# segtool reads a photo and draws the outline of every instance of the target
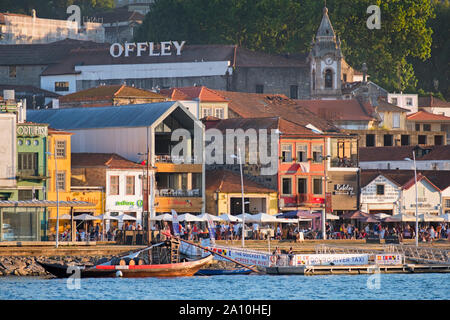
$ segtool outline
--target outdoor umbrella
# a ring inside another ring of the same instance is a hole
[[[245,223],[256,222],[258,222],[254,220],[253,215],[252,215],[248,213],[244,213],[244,216],[243,214],[237,215],[235,216],[241,219],[244,219],[245,216]]]
[[[300,218],[309,218],[314,219],[318,218],[318,216],[307,211],[300,211],[300,209],[297,213],[297,216]]]
[[[172,221],[172,215],[167,213],[163,213],[165,214],[159,215],[157,216],[152,219],[152,220],[159,221]]]
[[[125,214],[119,216],[119,220],[123,221],[126,220],[136,221],[137,219],[135,217]]]
[[[383,221],[387,222],[415,222],[416,220],[415,216],[402,213],[403,214],[397,214],[387,218]]]
[[[326,220],[339,220],[339,216],[328,213],[326,213]],[[322,213],[313,213],[317,218],[321,218],[322,217]]]
[[[287,211],[289,212],[280,213],[275,216],[278,218],[298,218],[297,213],[299,212],[297,211]]]
[[[444,220],[445,219],[436,215],[426,214],[420,214],[419,217],[419,221],[424,222],[443,222]]]
[[[224,221],[229,222],[242,222],[242,219],[237,217],[238,216],[234,216],[230,214],[223,214],[218,217],[220,218]]]
[[[274,216],[264,213],[259,213],[252,216],[252,220],[255,222],[261,223],[280,222],[281,222],[280,219],[279,219]],[[247,216],[246,219],[247,221]]]
[[[205,221],[203,219],[191,214],[187,213],[183,214],[178,217],[178,221],[181,222],[201,222]]]
[[[87,221],[98,220],[102,220],[98,218],[88,214],[80,214],[82,215],[74,216],[74,218],[72,219],[77,220]]]
[[[376,217],[370,216],[366,217],[368,218],[362,219],[358,219],[361,221],[365,223],[376,223],[380,221],[375,218]]]
[[[384,213],[378,213],[374,215],[376,218],[380,219],[384,219],[390,217],[391,217],[391,215]]]
[[[102,220],[119,220],[119,218],[118,217],[114,217],[109,214],[110,213],[104,213],[106,214],[99,215],[98,218]]]
[[[344,214],[343,217],[345,219],[350,219],[362,220],[368,217],[369,215],[368,213],[358,210],[353,212]]]
[[[206,222],[207,220],[208,222],[208,217],[211,218],[212,221],[214,221],[218,222],[223,221],[221,218],[215,215],[214,215],[207,213],[203,213],[200,215],[196,217],[203,219],[202,220]]]
[[[450,214],[448,213],[446,214],[439,215],[439,217],[443,218],[445,222],[450,222]]]

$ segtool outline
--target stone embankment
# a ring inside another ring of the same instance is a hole
[[[92,265],[102,260],[110,259],[113,256],[52,256],[48,257],[40,256],[33,257],[15,256],[0,256],[0,276],[51,276],[36,262],[39,261],[49,263],[54,263],[68,265]]]

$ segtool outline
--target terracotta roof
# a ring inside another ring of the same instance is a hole
[[[410,180],[409,180],[404,184],[402,185],[402,189],[408,190],[406,189],[408,189],[415,185],[416,177],[412,176]],[[428,181],[429,183],[437,189],[439,190],[439,188],[429,179],[421,173],[419,173],[421,172],[417,173],[417,182],[424,180]]]
[[[205,189],[209,191],[215,192],[230,193],[241,193],[241,181],[240,174],[238,174],[228,170],[215,170],[213,171],[207,171],[205,175],[206,176],[205,183],[206,184]],[[244,187],[244,195],[247,193],[272,193],[277,191],[269,188],[268,188],[248,179],[244,175],[243,179]]]
[[[412,152],[417,149],[416,156],[416,161],[429,160],[450,160],[450,145],[436,146],[415,146],[412,145],[408,146],[401,146],[379,147],[359,147],[359,162],[368,161],[396,161],[403,160],[406,158],[412,158]]]
[[[71,153],[71,163],[72,167],[105,167],[111,169],[141,169],[144,167],[142,165],[126,159],[114,153]]]
[[[290,99],[284,95],[276,94],[263,94],[236,92],[217,90],[213,90],[229,101],[228,109],[235,113],[238,117],[246,118],[281,117],[302,126],[311,124],[323,131],[336,132],[340,130],[332,124],[332,123],[318,116],[314,113],[306,108],[300,105],[297,100]]]
[[[414,121],[449,121],[450,123],[450,117],[444,116],[446,115],[441,115],[430,113],[422,110],[407,116],[407,120]]]
[[[323,118],[329,120],[354,121],[370,121],[376,119],[371,115],[374,111],[372,106],[367,102],[363,103],[355,99],[350,99],[348,100],[295,100],[298,104],[308,109]]]
[[[68,135],[72,135],[75,133],[65,131],[52,128],[48,127],[48,133],[49,135],[54,134],[61,134]]]
[[[221,96],[216,93],[215,91],[208,88],[204,86],[193,86],[191,87],[181,87],[161,90],[160,93],[171,98],[173,101],[180,100],[197,100],[197,99],[201,102],[227,102],[227,100]]]
[[[66,102],[88,100],[97,100],[118,98],[133,97],[148,98],[163,99],[167,98],[165,96],[146,90],[132,87],[128,86],[121,84],[123,85],[110,85],[100,86],[83,90],[70,94],[61,97],[59,102]]]
[[[431,96],[423,97],[419,97],[418,100],[418,107],[433,107],[446,108],[450,108],[450,102],[444,101],[438,98],[434,97],[430,95]]]
[[[388,102],[381,98],[380,97],[377,101],[378,105],[376,107],[378,112],[379,111],[383,111],[400,112],[404,112],[406,113],[410,111],[409,109],[399,107],[395,105]]]
[[[361,187],[364,187],[370,183],[374,179],[379,175],[383,175],[390,180],[400,186],[407,189],[414,185],[414,170],[392,170],[362,169],[361,172]],[[417,170],[418,178],[419,182],[419,175],[426,177],[429,182],[436,187],[441,190],[443,190],[450,186],[450,171],[444,170]]]
[[[206,123],[205,128],[207,129],[214,128],[226,133],[226,129],[241,129],[245,131],[249,129],[264,129],[268,130],[268,134],[272,130],[278,129],[282,134],[295,134],[318,135],[311,130],[305,127],[284,119],[280,117],[266,117],[264,118],[234,118],[219,120],[221,121],[213,120],[205,121]]]

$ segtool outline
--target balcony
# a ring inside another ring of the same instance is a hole
[[[331,167],[336,168],[354,168],[358,167],[358,164],[356,159],[342,158],[332,158],[331,161]]]
[[[37,169],[17,170],[16,179],[19,180],[45,180],[49,178],[49,177],[44,174],[45,171],[43,168],[41,168]]]
[[[201,193],[200,189],[184,190],[180,189],[174,190],[176,189],[159,189],[155,190],[155,196],[158,197],[180,197],[178,198],[187,197],[201,197]]]

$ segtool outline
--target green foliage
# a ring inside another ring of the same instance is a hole
[[[170,39],[186,40],[192,44],[237,44],[252,49],[272,53],[300,53],[309,51],[312,37],[316,32],[322,16],[323,2],[314,0],[262,0],[258,1],[240,0],[157,0],[137,35],[135,40],[144,41],[158,41]],[[426,60],[431,56],[432,28],[426,24],[434,15],[434,7],[429,0],[329,0],[327,4],[331,21],[341,39],[343,52],[350,65],[359,70],[365,61],[372,80],[388,90],[415,90],[417,82],[410,59]],[[370,15],[366,10],[373,3],[381,8],[381,29],[367,29],[366,22]]]

